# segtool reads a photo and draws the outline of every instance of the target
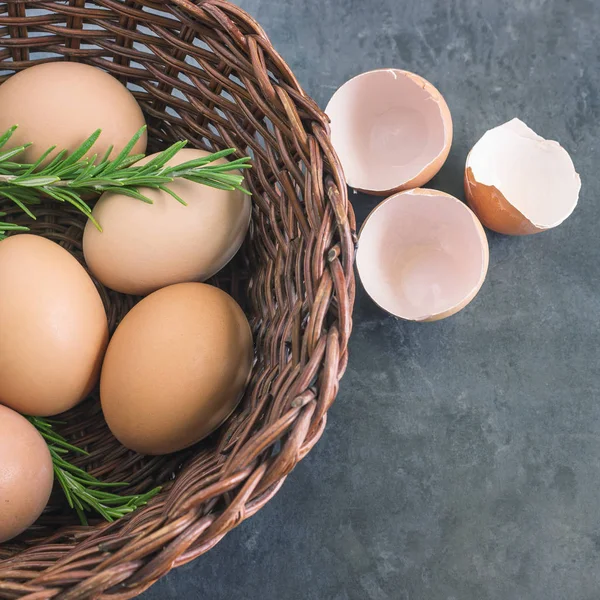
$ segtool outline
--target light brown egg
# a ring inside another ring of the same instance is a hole
[[[394,192],[423,186],[439,171],[449,154],[453,132],[451,115],[445,100],[433,85],[416,74],[396,69],[383,69],[364,73],[348,81],[334,94],[325,111],[331,120],[331,136],[334,147],[341,161],[349,185],[353,188],[378,195],[388,195]]]
[[[35,428],[23,417],[13,410],[0,405],[0,543],[10,540],[26,530],[39,518],[47,504],[53,487],[53,466],[48,446]]]
[[[248,230],[251,214],[251,198],[239,191],[225,191],[183,179],[177,179],[168,186],[188,204],[183,205],[167,193],[160,190],[141,188],[142,193],[154,201],[152,205],[133,198],[114,193],[106,193],[100,198],[92,213],[101,225],[102,233],[89,221],[84,233],[83,245],[86,262],[93,273],[106,286],[122,293],[144,295],[171,284],[206,280],[224,267],[238,251]],[[182,149],[168,164],[179,164],[210,154],[204,150]],[[152,159],[150,155],[137,164],[143,164]],[[227,164],[223,158],[217,164]]]
[[[184,283],[161,289],[144,299],[127,314],[111,340],[101,374],[101,401],[105,418],[113,434],[124,446],[143,454],[159,455],[181,450],[196,443],[220,426],[236,407],[242,396],[253,362],[253,347],[250,327],[240,307],[229,295],[215,287],[199,283]]]
[[[361,281],[366,291],[378,305],[395,316],[414,321],[436,321],[450,316],[463,309],[477,294],[483,283],[488,269],[489,255],[488,243],[483,228],[474,214],[467,206],[449,194],[430,189],[414,189],[397,194],[381,202],[367,218],[361,230],[356,262]]]
[[[58,244],[38,236],[22,234],[10,237],[0,243],[0,403],[10,407],[21,413],[34,416],[52,416],[68,410],[85,398],[97,381],[101,363],[108,340],[108,324],[102,301],[94,284],[79,262]]]
[[[50,146],[57,146],[55,153],[63,149],[73,151],[97,129],[102,129],[102,133],[90,153],[102,157],[110,146],[114,146],[112,156],[119,152],[145,123],[141,109],[133,96],[122,83],[101,69],[77,62],[53,62],[37,65],[16,73],[0,86],[0,133],[15,125],[19,126],[10,141],[11,147],[29,143],[33,143],[19,158],[19,162],[35,162]],[[134,148],[134,153],[145,153],[147,140],[145,133]]]
[[[574,210],[578,201],[581,183],[570,156],[557,142],[546,140],[538,135],[519,119],[514,119],[486,132],[469,153],[466,164],[465,177],[465,189],[468,203],[486,227],[500,233],[512,235],[523,235],[536,233],[555,227],[564,221]]]

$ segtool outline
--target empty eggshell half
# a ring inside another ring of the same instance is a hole
[[[475,296],[482,286],[488,269],[489,253],[486,235],[478,219],[464,203],[447,193],[426,189],[414,189],[397,194],[383,201],[370,213],[361,230],[356,260],[360,278],[367,292],[378,305],[395,316],[414,321],[436,321],[452,315],[463,309]]]
[[[467,158],[465,174],[465,189],[468,203],[486,227],[500,233],[512,235],[523,235],[537,233],[557,226],[570,216],[577,204],[581,185],[580,178],[568,153],[558,142],[544,139],[517,118],[486,132],[473,148]]]
[[[423,186],[440,170],[450,151],[453,130],[450,112],[445,100],[434,86],[416,74],[396,69],[384,69],[364,73],[345,83],[333,96],[325,110],[331,121],[331,140],[344,169],[348,184],[355,189],[378,195],[388,195],[394,192]]]

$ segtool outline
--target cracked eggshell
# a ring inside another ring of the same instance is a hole
[[[431,83],[411,72],[395,69],[382,69],[361,74],[347,82],[334,94],[325,111],[331,121],[331,140],[344,169],[348,184],[353,188],[373,194],[386,196],[397,191],[423,186],[439,171],[449,154],[453,132],[452,120],[448,106],[438,90]]]
[[[473,148],[467,157],[465,173],[465,190],[468,203],[486,227],[499,233],[511,235],[524,235],[537,233],[557,226],[570,216],[577,204],[581,185],[580,178],[568,153],[558,142],[544,139],[517,118],[486,132]]]
[[[485,232],[477,218],[466,205],[451,195],[436,190],[416,189],[399,193],[383,201],[368,216],[361,230],[356,260],[359,276],[366,291],[381,308],[398,317],[414,321],[436,321],[457,313],[473,300],[485,280],[489,262],[489,250]]]

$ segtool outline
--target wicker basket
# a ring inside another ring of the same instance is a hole
[[[82,528],[57,490],[41,520],[22,537],[0,547],[0,598],[121,599],[135,597],[171,569],[202,555],[239,523],[256,512],[275,495],[288,474],[320,438],[346,364],[354,293],[353,260],[355,225],[340,164],[331,146],[326,116],[306,94],[258,24],[242,10],[224,0],[173,0],[169,2],[134,0],[63,1],[57,2],[10,1],[0,5],[2,78],[38,62],[52,60],[82,61],[101,67],[128,84],[146,113],[153,151],[184,137],[194,146],[215,150],[232,146],[255,158],[248,184],[253,194],[254,210],[250,235],[234,264],[214,282],[233,294],[245,307],[255,334],[257,361],[245,401],[222,429],[201,445],[172,456],[149,458],[125,450],[111,435],[103,421],[96,395],[66,415],[62,432],[91,453],[77,463],[107,481],[128,481],[133,494],[163,484],[163,491],[147,507],[113,524],[98,521]],[[81,260],[82,217],[62,206],[42,205],[32,230],[62,244]],[[100,288],[112,330],[137,300]],[[0,207],[18,221],[23,216],[0,199]]]

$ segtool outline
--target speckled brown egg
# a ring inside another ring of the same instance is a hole
[[[53,484],[53,465],[47,445],[36,429],[23,417],[13,410],[0,405],[0,543],[12,539],[30,527],[39,517],[48,503]]]
[[[153,205],[118,193],[106,193],[100,198],[93,211],[93,215],[102,227],[102,233],[89,221],[86,227],[83,242],[85,258],[92,273],[107,287],[123,293],[144,295],[171,284],[194,281],[204,281],[223,268],[239,250],[249,227],[251,212],[251,198],[239,191],[227,191],[182,179],[177,179],[167,186],[188,204],[184,206],[165,191],[141,188],[141,192],[153,201]],[[174,165],[207,156],[207,151],[183,148],[168,164]],[[149,156],[136,164],[143,164],[153,158]],[[227,160],[221,159],[216,164],[226,164]]]
[[[164,288],[146,297],[126,315],[111,340],[102,369],[100,391],[104,416],[113,434],[126,447],[143,454],[162,455],[183,449],[196,443],[219,427],[235,408],[242,397],[253,363],[253,347],[250,327],[240,307],[229,295],[215,287],[200,283],[183,283]]]
[[[66,250],[57,244],[39,236],[24,234],[10,237],[0,243],[0,403],[31,416],[51,416],[64,412],[79,403],[91,390],[97,381],[102,358],[108,341],[107,317],[100,297],[93,282],[79,262]]]
[[[129,90],[118,80],[99,68],[74,62],[53,62],[37,65],[16,73],[0,86],[0,133],[15,125],[19,126],[10,141],[11,147],[29,143],[33,144],[19,158],[19,162],[35,162],[49,147],[56,146],[60,150],[73,151],[97,129],[102,129],[102,133],[90,152],[101,157],[113,145],[112,157],[119,152],[145,123],[141,108]],[[145,153],[147,140],[145,133],[134,147],[134,153]]]

